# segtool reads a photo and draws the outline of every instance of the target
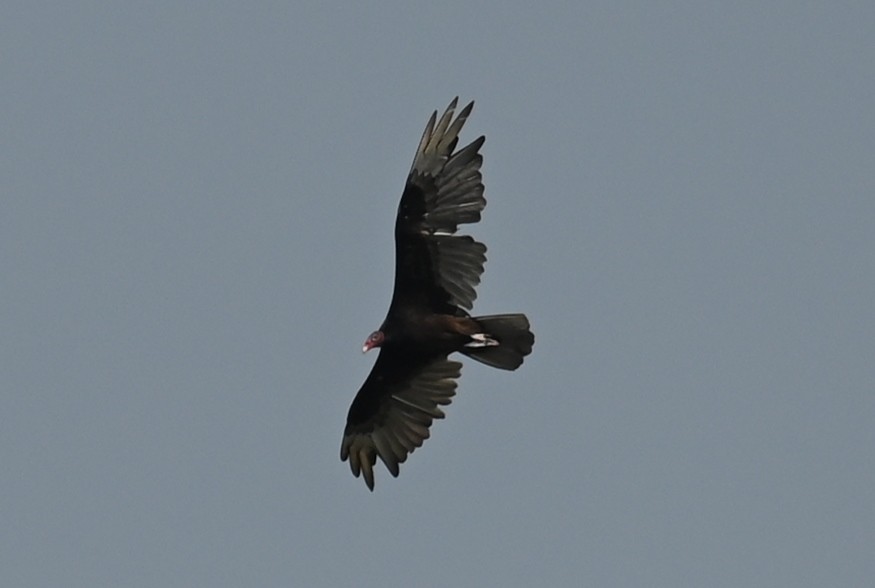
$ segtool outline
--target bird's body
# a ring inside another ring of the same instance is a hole
[[[341,460],[348,460],[355,477],[363,474],[369,489],[374,490],[373,468],[378,455],[392,475],[398,476],[399,466],[428,436],[432,420],[444,416],[439,406],[450,404],[462,364],[447,358],[456,351],[495,368],[515,370],[531,351],[534,340],[526,315],[512,314],[472,317],[467,312],[472,307],[485,260],[486,247],[471,237],[455,235],[459,224],[478,222],[485,203],[480,171],[483,136],[455,152],[459,133],[473,106],[473,101],[452,119],[458,101],[454,100],[438,121],[436,111],[431,117],[419,145],[399,206],[395,225],[396,261],[394,292],[387,316],[380,328],[367,338],[362,351],[380,347],[378,359],[350,408],[341,449]]]

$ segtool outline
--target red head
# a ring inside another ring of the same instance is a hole
[[[362,348],[362,352],[365,353],[371,349],[376,347],[380,347],[384,341],[384,334],[381,330],[377,330],[370,334],[364,343]]]

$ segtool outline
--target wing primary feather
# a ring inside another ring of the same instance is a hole
[[[360,450],[359,457],[361,471],[365,479],[366,484],[372,492],[374,488],[374,481],[373,466],[376,460],[376,457],[373,451],[369,451],[364,447]]]
[[[444,135],[445,140],[439,145],[442,150],[447,148],[451,142],[457,140],[458,135],[470,114],[474,105],[474,101],[472,101],[462,109],[455,120],[446,131]],[[457,99],[453,101],[453,106],[455,106]]]
[[[374,433],[371,437],[377,450],[377,454],[386,467],[395,478],[399,473],[398,461],[397,461],[384,431],[379,431]]]
[[[451,122],[456,104],[456,100],[454,100],[441,117],[433,133],[428,147],[430,150],[439,151],[444,139],[447,139],[447,130]]]
[[[398,423],[394,423],[386,427],[386,434],[387,440],[396,460],[399,464],[405,462],[410,449],[408,449],[397,435]]]

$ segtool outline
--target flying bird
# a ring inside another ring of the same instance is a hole
[[[378,359],[350,406],[340,452],[341,461],[348,460],[354,476],[362,476],[371,492],[374,487],[374,467],[378,456],[394,478],[399,475],[399,465],[428,438],[432,420],[445,417],[440,407],[450,404],[455,392],[462,364],[447,357],[454,351],[498,369],[516,370],[531,351],[535,339],[525,314],[507,314],[473,317],[469,316],[486,259],[486,246],[469,236],[456,235],[459,225],[479,222],[485,203],[481,172],[483,135],[457,151],[458,136],[473,108],[472,101],[455,116],[457,97],[438,120],[436,111],[431,115],[417,148],[397,212],[395,227],[395,275],[393,296],[384,323],[365,340],[363,352],[379,347]]]

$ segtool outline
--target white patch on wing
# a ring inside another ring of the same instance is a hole
[[[490,347],[499,345],[498,341],[489,337],[488,335],[482,333],[478,333],[470,336],[472,341],[463,345],[466,347],[475,348]]]

